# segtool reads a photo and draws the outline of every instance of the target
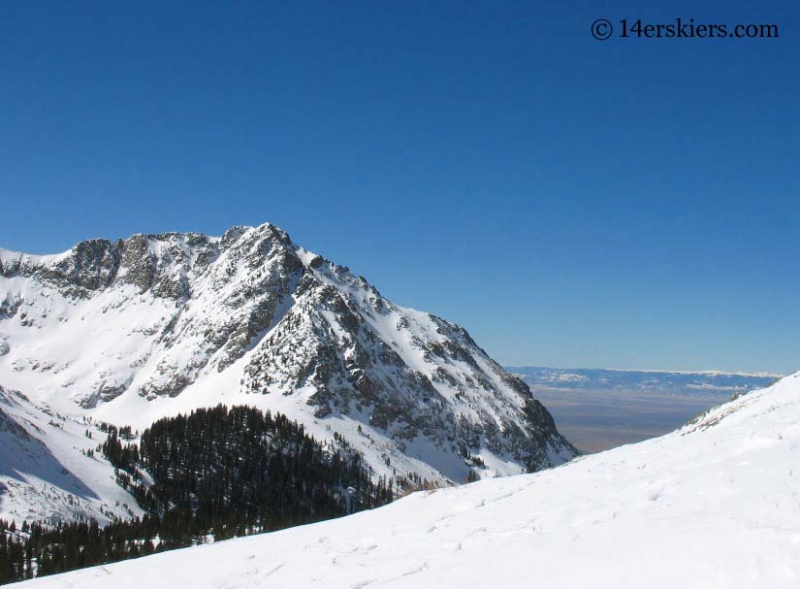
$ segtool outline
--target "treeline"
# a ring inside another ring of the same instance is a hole
[[[18,530],[15,523],[0,519],[0,584],[24,580],[98,564],[113,562],[183,546],[171,538],[158,538],[157,534],[162,527],[157,518],[146,516],[142,519],[113,523],[101,528],[96,521],[61,524],[54,526],[45,526],[37,522],[29,524],[25,521]]]
[[[324,444],[307,435],[302,426],[281,415],[242,406],[230,408],[220,405],[212,409],[201,409],[185,415],[159,420],[141,434],[138,442],[129,428],[101,425],[108,437],[97,449],[116,467],[117,481],[132,493],[147,516],[99,528],[96,522],[64,524],[51,529],[35,523],[11,531],[11,524],[0,523],[0,560],[0,583],[13,581],[135,557],[159,551],[318,521],[389,503],[394,496],[393,481],[380,478],[376,483],[360,455],[335,433],[333,444]]]

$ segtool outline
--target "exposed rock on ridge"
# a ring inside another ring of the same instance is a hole
[[[399,307],[381,296],[373,286],[341,267],[294,244],[283,230],[268,224],[256,228],[235,226],[218,239],[198,234],[137,235],[120,241],[90,240],[56,256],[32,256],[0,250],[0,339],[7,354],[0,356],[0,380],[54,403],[65,401],[113,421],[145,423],[148,419],[218,401],[252,404],[285,411],[323,437],[338,431],[366,453],[377,473],[406,474],[410,470],[432,478],[460,480],[471,471],[479,476],[535,470],[564,462],[576,452],[557,432],[552,418],[522,381],[508,374],[479,348],[465,330],[438,317]]]

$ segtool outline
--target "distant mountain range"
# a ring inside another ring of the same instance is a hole
[[[506,366],[506,370],[524,380],[532,390],[543,389],[562,389],[575,390],[579,389],[609,391],[625,391],[643,393],[701,396],[710,395],[716,396],[747,392],[756,389],[764,388],[778,379],[778,375],[728,373],[714,372],[681,372],[592,369],[573,369],[538,367]]]

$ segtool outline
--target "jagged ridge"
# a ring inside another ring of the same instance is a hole
[[[575,449],[559,435],[551,417],[522,381],[508,374],[479,348],[465,330],[443,319],[394,305],[361,277],[292,243],[285,231],[268,224],[257,227],[234,227],[218,238],[195,234],[138,235],[120,241],[89,240],[57,256],[34,256],[0,250],[0,382],[66,411],[78,410],[101,419],[144,427],[158,417],[220,402],[241,403],[279,410],[304,423],[315,436],[328,437],[339,432],[363,453],[377,474],[405,475],[411,472],[434,481],[463,480],[471,471],[478,476],[510,474],[556,465],[575,455]]]

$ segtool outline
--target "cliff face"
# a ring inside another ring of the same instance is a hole
[[[440,481],[508,474],[551,467],[575,456],[575,449],[558,434],[552,419],[522,381],[508,374],[479,348],[464,329],[437,317],[392,304],[364,279],[292,243],[286,233],[271,225],[230,228],[221,239],[197,234],[138,235],[121,241],[90,240],[56,256],[33,256],[0,250],[0,383],[20,389],[35,400],[111,421],[144,427],[156,417],[217,403],[248,404],[283,412],[305,424],[314,435],[328,438],[339,432],[364,453],[377,474],[418,476]]]

